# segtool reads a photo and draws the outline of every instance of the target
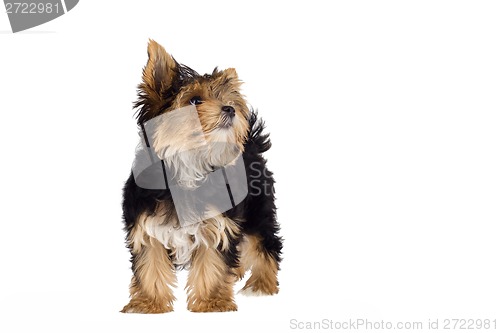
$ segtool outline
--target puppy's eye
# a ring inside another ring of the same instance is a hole
[[[195,96],[190,99],[190,104],[195,105],[200,105],[202,102],[202,100],[200,96]]]

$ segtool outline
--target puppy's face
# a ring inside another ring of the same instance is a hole
[[[161,115],[166,115],[165,120],[169,121],[168,113],[176,112],[180,109],[191,105],[195,107],[204,138],[209,143],[216,143],[225,142],[235,145],[241,152],[248,133],[248,123],[249,111],[244,98],[240,92],[241,83],[235,70],[231,68],[221,71],[215,69],[212,74],[200,75],[190,68],[178,63],[156,42],[150,41],[148,48],[149,60],[143,71],[143,81],[139,86],[139,99],[135,106],[139,108],[138,119],[139,125]],[[179,121],[174,124],[165,125],[162,130],[160,146],[174,146],[181,137],[184,142],[179,144],[187,145],[186,138],[196,136],[195,130],[189,121]],[[173,125],[177,128],[168,128]]]
[[[143,71],[143,81],[139,86],[139,98],[135,105],[138,109],[138,123],[145,126],[148,139],[159,158],[165,161],[172,172],[172,178],[185,187],[195,187],[196,183],[217,167],[221,167],[233,163],[242,151],[249,131],[249,111],[244,98],[240,92],[241,83],[235,70],[231,68],[221,71],[215,69],[212,74],[200,75],[189,67],[179,64],[156,42],[150,41],[148,48],[149,59]]]
[[[210,75],[194,77],[191,82],[187,83],[181,87],[179,92],[176,96],[169,110],[173,110],[190,105],[194,105],[197,111],[201,126],[206,138],[210,142],[230,142],[242,146],[248,130],[248,119],[249,112],[244,99],[239,90],[241,84],[234,69],[230,68],[223,71],[215,71]]]

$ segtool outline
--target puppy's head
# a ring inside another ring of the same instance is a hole
[[[190,178],[200,178],[202,174],[214,167],[223,166],[229,163],[242,151],[249,129],[248,117],[250,113],[245,100],[240,91],[241,82],[235,70],[231,68],[221,71],[216,68],[211,74],[200,75],[192,69],[179,63],[160,45],[151,39],[148,46],[148,61],[143,71],[143,79],[139,87],[139,97],[135,105],[138,110],[137,118],[139,125],[155,120],[154,148],[161,158],[172,164],[177,171],[190,173],[188,169],[195,173]],[[196,126],[190,111],[196,114]],[[199,144],[200,140],[206,143],[201,150]]]

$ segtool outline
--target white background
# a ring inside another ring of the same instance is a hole
[[[22,33],[12,35],[6,14],[0,13],[1,209],[0,330],[4,332],[68,332],[72,331],[151,332],[201,331],[206,332],[289,332],[291,319],[302,321],[365,319],[376,321],[424,321],[451,318],[496,318],[500,327],[499,211],[500,189],[500,5],[494,1],[331,1],[278,2],[198,1],[81,1],[71,12],[51,22]],[[121,189],[130,169],[137,138],[132,104],[145,62],[147,38],[154,38],[180,61],[203,73],[216,66],[237,68],[250,103],[260,111],[272,135],[273,148],[266,156],[276,176],[279,213],[285,244],[280,282],[281,292],[276,297],[254,298],[237,297],[238,313],[192,314],[186,310],[184,290],[185,273],[181,273],[174,313],[159,315],[124,315],[118,312],[127,302],[131,272],[121,224]]]

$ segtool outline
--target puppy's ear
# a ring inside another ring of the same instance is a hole
[[[134,107],[140,107],[138,114],[138,122],[141,123],[156,116],[160,111],[163,102],[162,98],[172,87],[172,85],[178,74],[177,69],[178,65],[171,55],[167,53],[163,47],[154,40],[150,40],[148,46],[148,61],[143,70],[142,82],[139,86],[139,98]]]
[[[150,40],[148,47],[148,61],[143,71],[143,85],[148,93],[160,95],[162,91],[166,91],[170,87],[175,76],[177,64],[170,54],[167,53],[163,47],[154,40]]]
[[[228,68],[218,73],[220,74],[219,75],[220,85],[229,85],[235,89],[239,89],[242,83],[243,82],[239,80],[238,75],[235,69],[233,68]]]
[[[238,80],[238,75],[235,69],[233,68],[228,68],[223,71],[223,74],[227,79],[232,80]]]

